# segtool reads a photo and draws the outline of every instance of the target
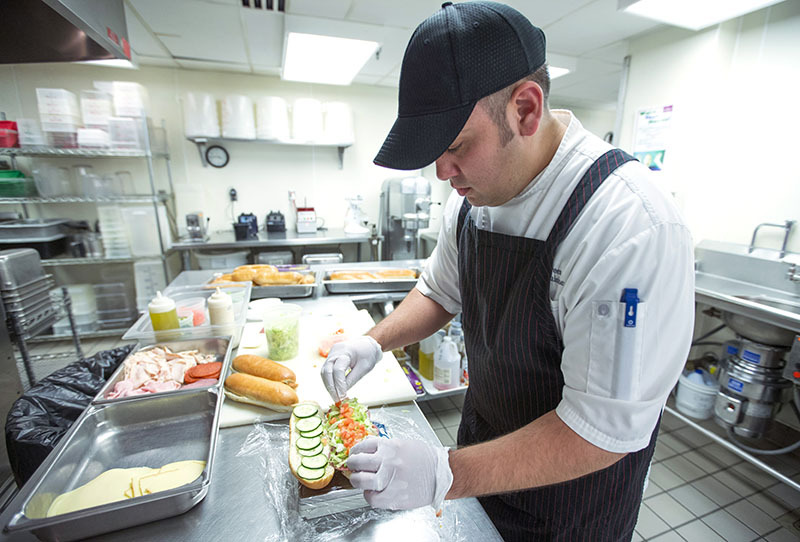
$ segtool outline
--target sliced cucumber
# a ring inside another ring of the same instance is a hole
[[[322,454],[324,449],[324,445],[320,442],[320,444],[314,448],[310,450],[306,450],[300,449],[297,450],[300,455],[305,457],[309,457],[317,455]]]
[[[298,419],[295,425],[296,429],[302,433],[310,432],[314,430],[321,425],[321,419],[317,416],[311,416],[309,417]]]
[[[301,464],[307,468],[312,469],[317,469],[326,467],[328,463],[328,458],[323,454],[319,454],[315,456],[310,456],[302,457]]]
[[[306,432],[302,431],[300,431],[300,436],[302,437],[311,438],[320,436],[323,433],[323,429],[321,423],[317,428],[311,431]]]
[[[309,404],[301,404],[293,409],[293,414],[298,418],[307,418],[316,415],[318,411],[317,407],[313,405]]]
[[[308,468],[302,465],[297,469],[298,476],[306,480],[313,481],[322,478],[325,474],[325,468]]]
[[[296,442],[296,447],[301,450],[308,450],[312,449],[317,446],[321,443],[321,439],[318,437],[309,438],[303,437],[299,437]]]

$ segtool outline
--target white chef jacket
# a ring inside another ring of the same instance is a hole
[[[550,289],[551,309],[564,345],[561,364],[565,385],[556,413],[578,435],[602,449],[617,453],[634,452],[647,446],[668,395],[677,380],[687,358],[693,330],[694,314],[694,292],[693,245],[691,236],[673,202],[656,185],[660,180],[642,164],[632,161],[617,168],[594,193],[555,253]],[[501,234],[545,240],[573,190],[592,163],[612,147],[584,129],[571,112],[557,109],[551,112],[569,125],[551,162],[519,195],[499,207],[473,206],[470,213],[478,228]],[[464,199],[453,190],[445,206],[437,244],[416,287],[422,293],[453,314],[461,312],[456,235],[458,213]],[[636,328],[624,327],[625,304],[620,302],[624,288],[637,288],[639,300]]]

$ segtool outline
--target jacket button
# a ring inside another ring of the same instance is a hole
[[[610,307],[606,304],[600,304],[597,309],[597,311],[598,315],[603,317],[607,316],[610,312]]]

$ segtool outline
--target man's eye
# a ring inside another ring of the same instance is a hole
[[[462,146],[462,144],[461,143],[453,147],[448,148],[448,151],[451,152],[455,152],[459,150]]]

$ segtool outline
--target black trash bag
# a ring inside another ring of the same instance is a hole
[[[89,358],[74,362],[44,378],[15,401],[8,414],[5,429],[7,450],[11,467],[18,487],[22,487],[85,409],[132,349],[134,344],[111,350],[100,352]]]

